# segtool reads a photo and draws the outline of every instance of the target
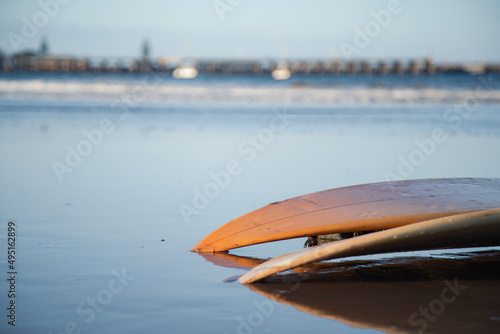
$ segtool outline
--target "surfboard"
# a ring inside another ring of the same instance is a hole
[[[213,232],[201,241],[192,251],[213,253],[266,242],[332,233],[379,230],[392,228],[436,218],[498,207],[500,202],[500,179],[466,178],[450,178],[384,182],[339,188],[309,194],[270,204],[233,220]]]
[[[279,257],[261,264],[240,277],[239,282],[243,284],[252,283],[274,274],[306,264],[324,260],[371,254],[444,248],[454,248],[488,246],[500,246],[500,208],[486,210],[444,217],[421,222],[334,242],[308,248]]]

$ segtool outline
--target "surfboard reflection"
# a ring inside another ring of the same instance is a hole
[[[356,327],[376,329],[391,333],[408,332],[412,333],[435,332],[467,333],[474,332],[500,332],[500,250],[493,249],[477,252],[446,254],[441,253],[439,257],[398,257],[379,260],[365,260],[323,263],[302,268],[279,275],[275,275],[261,282],[248,285],[250,289],[274,301],[291,306],[303,312],[345,323]],[[228,254],[215,254],[208,257],[208,261],[224,256],[224,266],[234,266],[229,263],[239,263],[242,269],[257,265],[263,260],[252,258],[244,258]]]
[[[218,266],[232,268],[247,269],[251,269],[266,261],[267,260],[250,257],[241,256],[225,253],[197,253],[206,260]]]

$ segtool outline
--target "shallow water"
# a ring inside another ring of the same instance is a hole
[[[403,179],[450,177],[497,177],[500,166],[500,113],[497,105],[478,105],[466,119],[445,120],[446,105],[317,107],[206,105],[200,104],[184,105],[175,103],[143,104],[125,114],[111,109],[107,101],[84,102],[15,99],[3,99],[0,104],[0,205],[2,268],[7,268],[7,222],[16,222],[17,318],[15,332],[147,333],[228,333],[317,332],[355,333],[380,332],[374,329],[354,327],[338,319],[324,318],[267,298],[228,278],[243,274],[242,268],[217,266],[189,250],[213,230],[234,218],[272,202],[324,189],[387,180],[390,175]],[[264,259],[287,253],[302,247],[304,240],[299,239],[239,249],[230,253]],[[1,280],[2,307],[8,303],[6,280]],[[14,332],[2,316],[1,331]],[[80,159],[67,156],[73,150],[80,155]],[[436,129],[441,129],[440,136],[432,136]],[[193,208],[183,215],[181,208]]]

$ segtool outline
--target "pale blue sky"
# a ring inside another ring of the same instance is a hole
[[[274,0],[66,0],[67,4],[60,4],[57,12],[45,22],[40,3],[58,3],[57,0],[0,0],[0,50],[10,54],[13,49],[9,39],[9,33],[23,37],[24,17],[32,22],[38,18],[40,26],[35,34],[18,43],[19,49],[38,48],[42,37],[47,36],[51,54],[84,56],[121,56],[132,57],[140,55],[140,46],[143,39],[150,40],[152,57],[171,55],[202,57],[249,58],[272,57],[311,58],[344,57],[341,47],[342,43],[354,45],[355,27],[362,29],[374,19],[371,12],[387,9],[389,1]],[[371,37],[369,45],[359,48],[353,58],[418,58],[432,56],[438,61],[462,62],[500,61],[500,1],[492,0],[400,0],[400,12],[392,15],[390,22]],[[234,10],[225,12],[222,21],[213,6],[216,1],[228,4]]]

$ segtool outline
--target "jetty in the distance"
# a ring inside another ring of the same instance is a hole
[[[89,57],[85,58],[44,55],[26,52],[9,56],[0,56],[0,72],[25,72],[29,71],[66,72],[114,72],[143,73],[152,72],[179,73],[179,78],[183,78],[181,73],[186,73],[186,78],[193,78],[199,73],[242,74],[271,74],[275,71],[281,71],[277,77],[286,78],[290,77],[282,71],[289,71],[289,75],[300,74],[304,75],[323,74],[329,75],[350,74],[379,75],[396,74],[400,75],[441,74],[453,74],[457,73],[476,74],[500,73],[500,64],[461,64],[435,63],[431,58],[419,59],[348,60],[334,59],[289,59],[285,60],[267,59],[199,59],[172,57],[149,58]]]

